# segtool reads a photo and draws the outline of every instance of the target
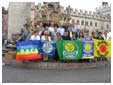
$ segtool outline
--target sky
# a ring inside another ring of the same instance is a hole
[[[69,5],[73,8],[75,9],[75,8],[79,10],[81,9],[84,10],[91,11],[95,11],[95,8],[101,6],[101,3],[104,1],[109,3],[110,5],[111,1],[111,0],[2,0],[2,6],[6,7],[7,9],[9,2],[9,1],[13,2],[11,1],[16,2],[27,2],[25,1],[30,2],[32,2],[30,1],[35,2],[35,4],[46,2],[52,2],[50,1],[55,2],[60,2],[60,5],[66,7]]]

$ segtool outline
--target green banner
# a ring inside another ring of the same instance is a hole
[[[72,40],[74,41],[67,40],[63,40],[61,41],[57,41],[57,43],[56,44],[58,53],[60,60],[77,60],[82,59],[82,41],[78,40]]]

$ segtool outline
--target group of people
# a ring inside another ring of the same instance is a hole
[[[50,41],[54,41],[54,42],[58,40],[91,40],[93,39],[106,40],[110,39],[107,34],[109,33],[107,31],[103,32],[105,33],[92,31],[90,35],[89,33],[90,33],[87,29],[85,32],[82,30],[77,29],[75,26],[62,26],[60,23],[58,26],[54,26],[54,24],[49,25],[51,26],[46,25],[45,27],[39,25],[35,25],[35,31],[32,33],[30,32],[28,28],[27,27],[25,31],[24,29],[24,32],[22,32],[20,41],[21,40],[43,40]]]
[[[25,32],[22,32],[21,39],[22,40],[39,40],[52,41],[57,42],[55,41],[62,40],[90,40],[94,39],[105,40],[109,40],[111,37],[108,36],[108,32],[106,30],[104,33],[95,31],[92,31],[90,35],[90,33],[89,30],[85,30],[85,31],[77,29],[76,26],[72,25],[74,26],[63,26],[60,24],[57,26],[56,26],[53,24],[49,25],[51,26],[46,25],[46,26],[35,25],[35,30],[32,34],[29,30],[29,29],[26,28]],[[102,58],[102,60],[107,61],[107,58]],[[57,59],[58,61],[58,55],[56,52]],[[101,58],[97,58],[97,60],[101,60]]]
[[[88,30],[82,31],[84,30],[77,29],[76,26],[72,25],[74,26],[63,26],[60,24],[57,26],[56,26],[53,24],[49,25],[51,26],[47,25],[45,26],[35,25],[35,26],[34,30],[35,29],[32,33],[26,26],[24,30],[23,28],[20,35],[21,36],[18,40],[18,41],[31,40],[39,40],[52,41],[57,42],[55,41],[62,40],[89,40],[96,39],[103,40],[107,40],[111,39],[111,36],[108,36],[109,33],[109,35],[111,34],[106,31],[104,33],[95,31],[92,31],[90,35],[90,32]],[[55,60],[58,60],[58,54],[56,51]],[[107,58],[101,58],[106,61],[107,61]],[[97,60],[100,60],[100,58],[97,58]]]

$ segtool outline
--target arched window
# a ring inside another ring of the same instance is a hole
[[[82,19],[81,24],[82,25],[84,25],[84,21]]]
[[[85,25],[88,26],[88,21],[87,22],[86,20]]]
[[[95,27],[97,27],[97,21],[95,24]]]
[[[77,20],[77,25],[79,25],[79,20]]]
[[[90,25],[91,27],[93,24],[91,20]]]
[[[106,27],[109,28],[109,27],[108,23]]]

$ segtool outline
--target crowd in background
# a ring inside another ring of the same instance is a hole
[[[75,28],[77,27],[73,25],[71,26],[63,26],[60,24],[57,26],[53,25],[55,24],[50,24],[50,26],[48,25],[43,26],[37,25],[35,25],[35,31],[32,33],[30,32],[28,28],[27,28],[23,30],[22,31],[20,36],[22,37],[18,40],[43,40],[50,41],[65,40],[90,40],[94,39],[105,40],[109,40],[110,38],[108,35],[108,31],[105,31],[104,33],[97,31],[88,32],[90,31],[88,30],[83,31],[85,30],[81,30],[77,28]]]

